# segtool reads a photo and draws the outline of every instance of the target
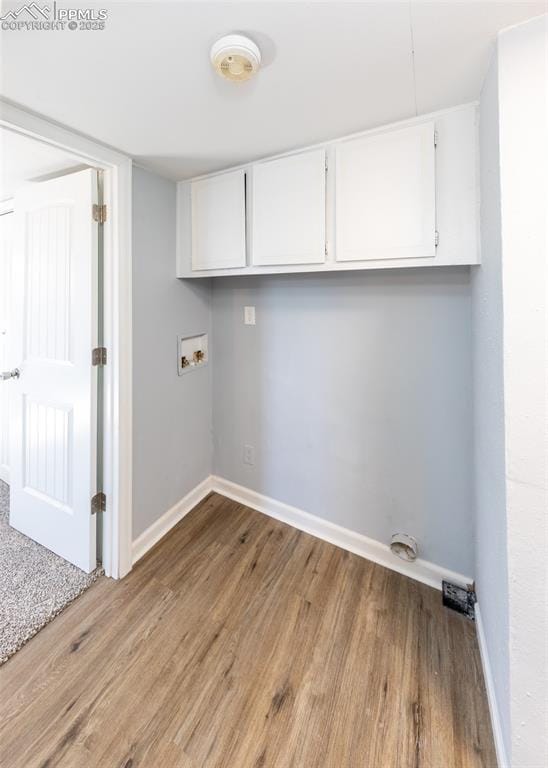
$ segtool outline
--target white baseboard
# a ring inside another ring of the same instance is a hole
[[[217,476],[211,476],[211,489],[225,496],[296,528],[411,578],[441,590],[441,581],[445,580],[464,585],[473,582],[470,578],[421,559],[409,563],[402,560],[392,553],[388,545],[276,500]]]
[[[9,485],[10,483],[10,468],[4,465],[0,465],[0,479],[4,482]]]
[[[132,563],[133,565],[141,558],[165,535],[203,499],[212,491],[212,477],[208,476],[184,497],[166,512],[137,538],[132,544]]]
[[[209,493],[213,491],[314,536],[437,589],[441,589],[442,579],[463,585],[471,583],[472,579],[422,559],[407,563],[392,553],[388,545],[355,532],[220,477],[212,475],[205,479],[147,529],[132,544],[132,560],[134,564]]]
[[[482,664],[483,672],[489,707],[492,728],[497,758],[498,768],[509,768],[510,764],[507,758],[497,700],[493,677],[490,663],[480,607],[476,602],[475,609],[476,629]]]

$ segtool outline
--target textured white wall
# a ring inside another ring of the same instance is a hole
[[[500,184],[498,83],[498,58],[494,55],[481,93],[480,110],[481,243],[482,266],[472,271],[474,404],[475,487],[476,527],[475,564],[476,582],[500,723],[506,755],[510,755],[510,693],[508,583],[504,413],[502,263]]]
[[[472,283],[474,358],[476,543],[477,589],[506,760],[513,768],[544,768],[548,763],[548,704],[547,473],[548,465],[547,228],[548,214],[547,189],[547,16],[500,33],[497,50],[482,91],[480,118],[482,267],[474,272]]]
[[[498,45],[503,289],[504,321],[504,365],[508,570],[509,575],[511,708],[512,731],[511,760],[513,768],[540,768],[548,765],[548,591],[547,587],[548,537],[548,413],[547,409],[548,375],[547,318],[548,126],[547,109],[548,15],[500,33]]]

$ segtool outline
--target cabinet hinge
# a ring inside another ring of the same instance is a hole
[[[104,224],[107,219],[107,207],[104,203],[103,205],[93,204],[92,208],[92,212],[93,220],[100,224]]]
[[[92,350],[92,366],[105,366],[107,363],[107,351],[106,347],[97,347]]]
[[[436,230],[435,233],[435,246],[437,247],[439,244],[439,231]]]
[[[439,137],[438,131],[436,129],[434,132],[434,146],[436,147],[438,143]]]
[[[106,511],[106,496],[104,492],[97,492],[91,499],[91,514],[95,514]]]

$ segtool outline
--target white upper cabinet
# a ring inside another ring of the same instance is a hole
[[[246,222],[245,199],[245,170],[239,170],[191,182],[191,217],[192,271],[245,267],[246,263]]]
[[[347,140],[336,145],[336,187],[335,191],[336,219],[336,258],[338,262],[395,259],[415,259],[435,256],[435,167],[434,122],[428,122],[403,129]]]
[[[229,274],[254,275],[480,264],[478,112],[477,104],[468,104],[341,139],[255,163],[251,162],[229,172],[177,184],[177,275],[181,277],[206,277]]]
[[[279,159],[258,163],[253,166],[251,204],[252,238],[251,260],[253,265],[268,266],[319,264],[325,262],[325,173],[325,149],[320,149],[301,153]]]

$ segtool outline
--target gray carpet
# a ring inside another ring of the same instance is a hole
[[[87,574],[9,526],[9,487],[0,480],[0,666],[5,661],[95,581],[103,573],[102,568]]]

